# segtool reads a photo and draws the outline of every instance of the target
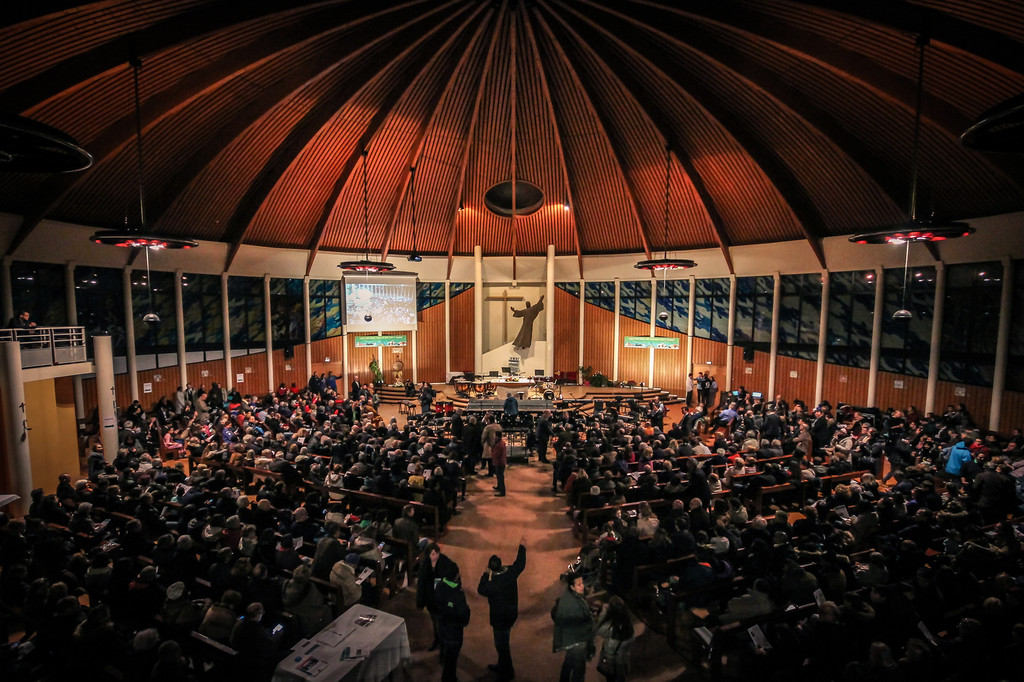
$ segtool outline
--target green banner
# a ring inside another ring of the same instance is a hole
[[[387,347],[403,347],[407,345],[407,335],[387,335],[383,336],[371,335],[361,335],[355,337],[355,347],[376,347],[380,346]]]
[[[680,348],[680,338],[660,337],[625,336],[624,347],[629,348],[640,348],[671,349],[676,350]]]

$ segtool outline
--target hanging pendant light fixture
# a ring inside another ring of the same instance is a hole
[[[669,210],[671,169],[671,147],[666,144],[666,172],[664,214],[663,258],[644,260],[636,263],[634,267],[642,270],[667,272],[669,270],[686,269],[696,267],[696,262],[688,259],[677,259],[668,257]]]
[[[900,245],[915,242],[937,242],[967,236],[975,232],[975,229],[965,222],[947,221],[938,221],[932,216],[925,218],[918,218],[917,211],[918,167],[924,82],[925,50],[929,42],[928,37],[923,34],[918,37],[917,44],[919,51],[915,116],[911,166],[912,172],[909,218],[908,223],[884,230],[854,235],[849,238],[851,242],[862,244],[891,244]]]
[[[123,230],[102,230],[89,237],[94,243],[129,248],[147,248],[147,264],[148,262],[148,250],[173,249],[188,249],[197,247],[199,243],[190,239],[158,235],[147,232],[145,214],[144,173],[140,97],[139,90],[139,73],[143,64],[138,58],[132,57],[129,61],[133,74],[133,85],[136,135],[137,169],[137,181],[139,193],[139,229],[131,229],[127,227]]]
[[[416,170],[415,166],[410,168],[410,185],[411,207],[412,248],[412,251],[408,257],[408,261],[413,262],[422,262],[422,256],[418,254],[417,243],[416,218],[415,178]]]
[[[338,267],[344,270],[369,274],[387,272],[395,269],[394,265],[385,261],[374,261],[370,259],[368,235],[368,200],[367,167],[368,150],[364,148],[362,152],[362,182],[363,196],[364,242],[365,255],[363,260],[347,261],[340,262]]]

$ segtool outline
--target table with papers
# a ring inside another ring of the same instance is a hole
[[[393,671],[400,670],[412,659],[406,625],[403,618],[369,607],[356,604],[311,638],[300,640],[277,666],[273,678],[274,682],[314,681],[319,682],[378,682],[387,678]]]

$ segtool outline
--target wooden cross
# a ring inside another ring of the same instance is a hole
[[[509,308],[508,301],[524,301],[524,296],[509,296],[506,290],[502,290],[502,296],[490,296],[483,299],[486,301],[502,301],[502,345],[508,342],[507,336],[508,316]]]

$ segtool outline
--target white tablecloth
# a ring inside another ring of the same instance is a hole
[[[404,619],[366,606],[355,605],[309,640],[301,640],[278,665],[273,678],[274,682],[292,682],[296,680],[322,682],[379,682],[411,660],[410,644]],[[349,658],[342,660],[343,652],[347,647]]]

